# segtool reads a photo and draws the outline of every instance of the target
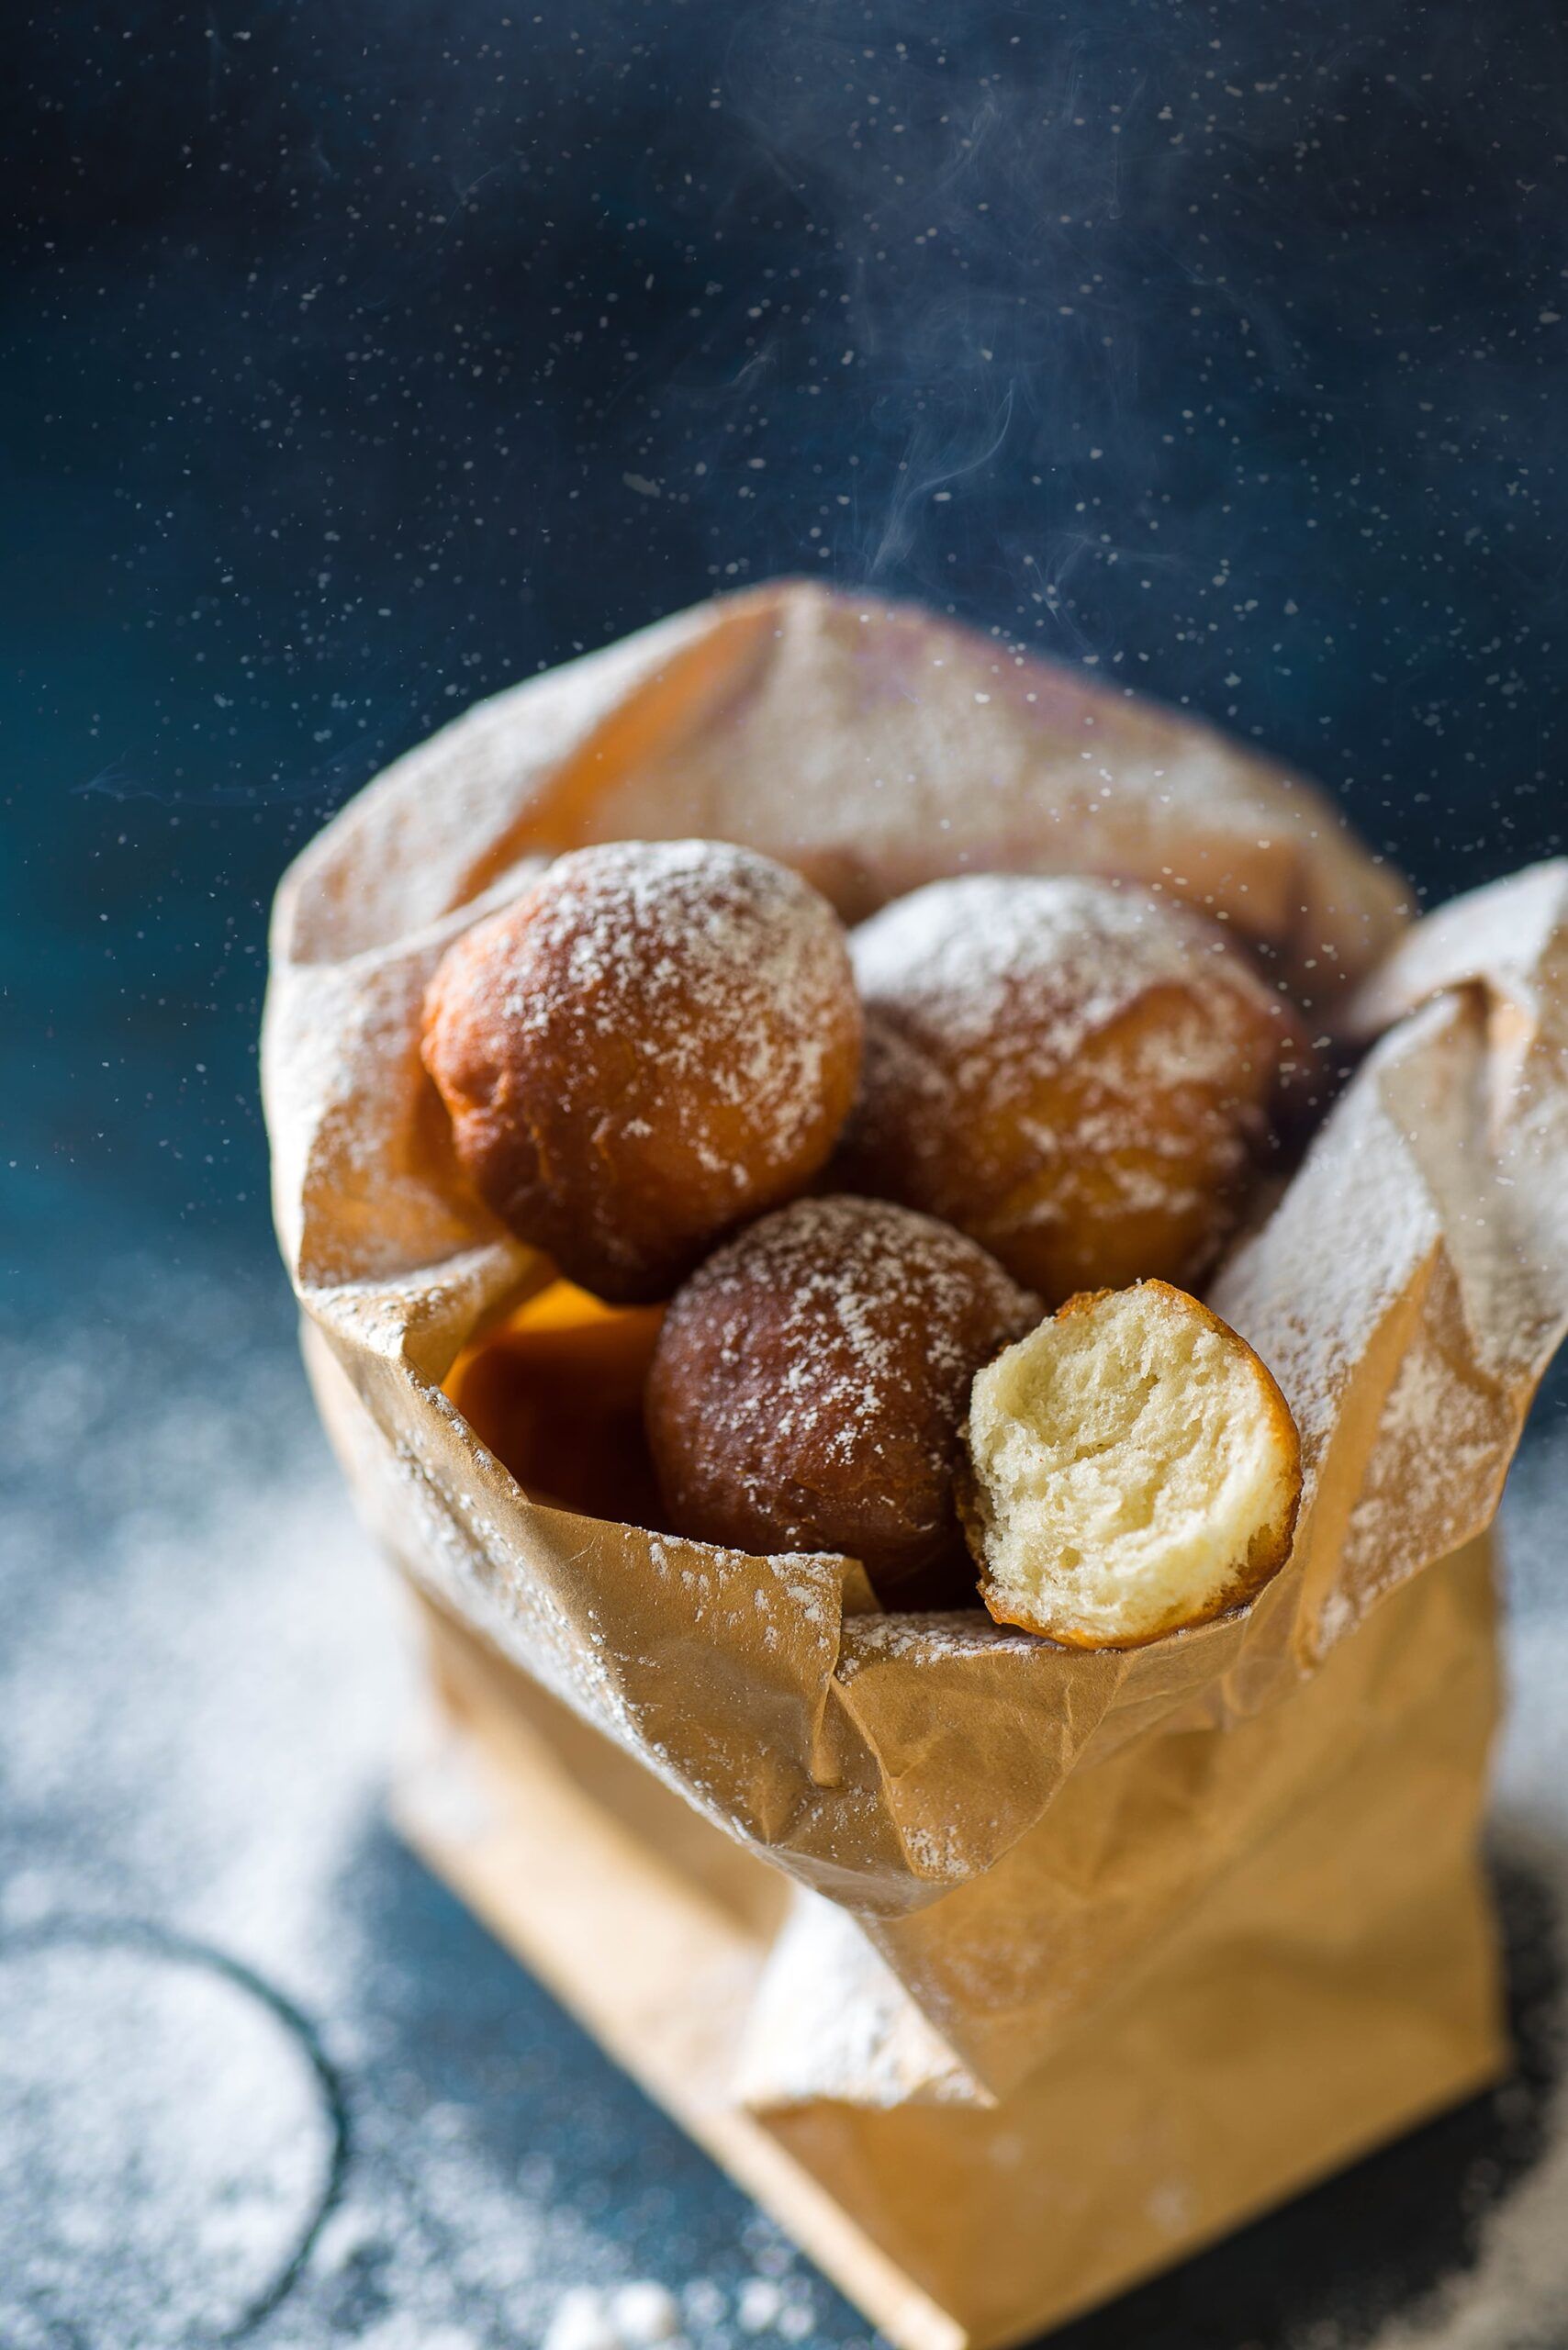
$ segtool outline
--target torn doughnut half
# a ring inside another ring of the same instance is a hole
[[[1277,1382],[1243,1338],[1193,1297],[1154,1278],[1129,1288],[1081,1293],[976,1374],[965,1437],[969,1465],[958,1484],[961,1513],[987,1608],[996,1620],[1075,1648],[1127,1649],[1207,1621],[1254,1597],[1289,1554],[1301,1494],[1301,1442]]]

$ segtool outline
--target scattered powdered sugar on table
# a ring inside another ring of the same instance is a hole
[[[384,1780],[411,1688],[395,1598],[356,1529],[312,1425],[286,1343],[241,1343],[254,1292],[176,1277],[112,1281],[118,1324],[72,1336],[29,1329],[2,1354],[7,1538],[0,1561],[0,2339],[8,2350],[204,2350],[227,2330],[264,2350],[720,2350],[740,2340],[864,2344],[868,2329],[394,1841],[382,1819]],[[1270,2338],[1291,2350],[1507,2350],[1560,2342],[1568,2298],[1568,2101],[1520,2088],[1539,2103],[1540,2155],[1505,2192],[1484,2183],[1473,2264],[1375,2329],[1358,2314],[1361,2276],[1300,2279],[1301,2293],[1344,2313]],[[1522,1459],[1512,1496],[1515,1713],[1502,1758],[1499,1843],[1568,1916],[1568,1608],[1556,1578],[1568,1425],[1543,1426]],[[1204,2317],[1215,2350],[1241,2350],[1223,2305]],[[1453,2180],[1455,2258],[1467,2227]]]
[[[864,2342],[866,2330],[398,1845],[385,1824],[385,1783],[413,1695],[400,1600],[371,1556],[316,1431],[286,1332],[263,1350],[238,1349],[235,1326],[255,1302],[160,1271],[115,1276],[123,1327],[0,1338],[5,1539],[0,1553],[0,2341],[6,2350],[205,2350],[229,2333],[268,2350],[535,2350],[573,2288],[603,2295],[627,2350],[665,2338],[711,2350],[733,2339],[739,2295],[766,2274],[819,2341]],[[335,2177],[333,2084],[342,2105],[347,2154]],[[659,2335],[673,2295],[680,2323]]]
[[[689,2328],[719,2326],[732,2313],[732,2302],[706,2279],[678,2297],[655,2279],[644,2279],[608,2288],[573,2286],[557,2304],[543,2338],[543,2350],[658,2350],[658,2344],[686,2350]],[[769,2275],[754,2275],[744,2278],[733,2300],[733,2327],[746,2334],[774,2333],[785,2341],[801,2342],[814,2329],[815,2313],[811,2295]]]
[[[55,1936],[0,1948],[0,2208],[6,2211],[6,2277],[0,2289],[6,2350],[45,2350],[88,2313],[100,2339],[151,2350],[185,2339],[193,2308],[205,2306],[223,2331],[241,2322],[279,2284],[304,2246],[333,2172],[336,2133],[308,2054],[289,2027],[254,1992],[166,1944]]]
[[[544,2336],[543,2350],[647,2350],[645,2346],[676,2341],[684,2333],[680,2304],[666,2288],[650,2278],[611,2288],[575,2287],[567,2291],[557,2305]]]

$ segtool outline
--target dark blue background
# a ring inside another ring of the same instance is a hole
[[[254,1064],[268,899],[283,863],[381,763],[479,695],[713,591],[788,569],[914,593],[1118,682],[1182,702],[1315,772],[1433,897],[1561,847],[1568,562],[1561,451],[1568,412],[1568,28],[1540,0],[1321,6],[1070,0],[1010,7],[652,0],[61,2],[11,16],[1,37],[0,166],[10,228],[0,321],[4,842],[0,845],[6,1281],[20,1324],[45,1304],[90,1326],[123,1252],[222,1272],[226,1330],[205,1340],[216,1384],[288,1322],[269,1239]],[[1073,2337],[1086,2344],[1263,2339],[1350,2286],[1370,2318],[1443,2266],[1474,2214],[1473,2162],[1501,2183],[1530,2156],[1547,2075],[1533,2034],[1524,2105],[1478,2107]],[[417,2050],[435,2017],[471,2013],[476,2074],[507,2014],[563,2098],[618,2098],[616,2128],[681,2180],[688,2230],[729,2228],[732,2200],[564,2028],[461,1916],[386,1852],[388,1966]],[[1526,2004],[1550,1972],[1539,1904],[1526,1884],[1513,1896]],[[584,2137],[574,2160],[601,2188],[615,2158]]]
[[[90,1214],[106,1236],[175,1216],[193,1239],[265,1248],[252,1058],[268,895],[287,855],[385,759],[480,694],[724,586],[790,567],[914,592],[1226,722],[1321,776],[1371,836],[1439,894],[1556,847],[1562,837],[1564,354],[1568,352],[1568,30],[1535,0],[1420,6],[1046,1],[1022,7],[529,0],[218,0],[61,1],[10,21],[0,118],[10,233],[0,341],[5,664],[6,1125],[29,1230]]]

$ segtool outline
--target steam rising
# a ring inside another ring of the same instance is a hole
[[[1233,724],[1343,788],[1365,827],[1418,863],[1445,810],[1490,870],[1559,837],[1550,807],[1563,588],[1558,551],[1568,211],[1558,139],[1568,34],[1528,6],[1260,10],[1121,0],[1042,8],[600,4],[577,29],[564,13],[467,16],[408,0],[371,51],[343,0],[171,43],[158,62],[162,113],[190,152],[178,174],[145,142],[120,166],[123,210],[161,230],[148,274],[84,207],[33,259],[42,343],[91,328],[101,363],[124,386],[125,430],[105,439],[98,485],[117,501],[108,599],[124,626],[151,606],[164,662],[206,670],[207,709],[168,742],[112,735],[80,771],[95,794],[335,804],[387,753],[479,692],[711,591],[789,568],[912,592]],[[75,85],[73,139],[125,138],[124,110]],[[55,426],[69,429],[85,387],[60,370]]]

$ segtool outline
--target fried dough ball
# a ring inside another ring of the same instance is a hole
[[[1209,1620],[1253,1597],[1288,1557],[1303,1484],[1298,1431],[1275,1381],[1245,1340],[1195,1299],[1159,1281],[1075,1298],[978,1374],[965,1433],[969,1466],[958,1488],[967,1533],[981,1574],[981,1595],[993,1617],[1069,1646],[1126,1649]]]
[[[670,1522],[685,1535],[754,1552],[822,1549],[858,1556],[882,1598],[897,1605],[973,1600],[953,1497],[961,1422],[974,1373],[1001,1346],[1035,1324],[1042,1309],[985,1252],[949,1226],[887,1203],[824,1196],[801,1201],[755,1224],[700,1268],[670,1304],[655,1349],[644,1401],[650,1446]]]
[[[442,962],[426,998],[422,1056],[451,1115],[457,1157],[486,1203],[521,1239],[545,1250],[570,1279],[605,1300],[633,1304],[665,1297],[727,1229],[801,1191],[828,1157],[854,1095],[862,1029],[844,934],[828,902],[795,874],[758,855],[722,842],[614,843],[564,855],[512,904],[458,940]]]
[[[1088,878],[996,875],[938,881],[892,903],[853,933],[851,949],[868,1020],[859,1095],[829,1180],[846,1190],[892,1198],[955,1223],[1052,1304],[1077,1291],[1155,1275],[1191,1283],[1204,1273],[1238,1222],[1287,1089],[1303,1080],[1313,1056],[1298,1016],[1214,926],[1144,894]]]
[[[610,1308],[567,1282],[554,1281],[526,1303],[498,1329],[488,1331],[462,1352],[444,1381],[445,1391],[476,1434],[532,1498],[599,1518],[657,1530],[665,1527],[643,1426],[643,1391],[661,1317],[658,1306]]]

